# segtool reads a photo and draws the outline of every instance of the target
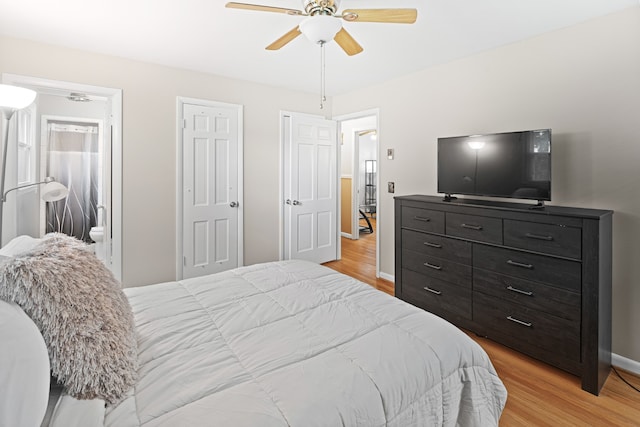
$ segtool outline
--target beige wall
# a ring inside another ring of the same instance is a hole
[[[375,107],[380,107],[380,149],[395,148],[395,161],[382,156],[379,163],[380,182],[395,181],[397,195],[418,193],[436,194],[436,141],[437,137],[550,127],[553,131],[552,204],[614,209],[613,316],[614,327],[613,348],[615,353],[640,362],[640,7],[621,12],[525,41],[509,45],[346,95],[334,97],[334,116]],[[382,273],[394,274],[393,199],[391,194],[380,192],[381,266]]]
[[[193,72],[9,38],[0,37],[0,72],[123,89],[123,283],[132,286],[175,279],[175,242],[176,96],[192,97],[244,105],[244,150],[245,218],[244,243],[246,264],[279,259],[279,253],[279,114],[281,110],[318,114],[317,94],[307,94]],[[332,105],[328,102],[325,111],[330,111]]]

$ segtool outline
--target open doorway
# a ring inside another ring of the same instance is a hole
[[[97,254],[118,280],[122,279],[122,90],[116,89],[9,74],[2,74],[2,82],[32,89],[38,93],[33,109],[18,124],[17,134],[23,135],[16,154],[9,153],[9,160],[17,169],[6,178],[10,185],[20,182],[39,182],[52,175],[72,190],[67,198],[54,204],[42,205],[36,186],[14,192],[4,208],[11,213],[5,217],[4,229],[7,238],[21,234],[38,237],[50,231],[56,231],[75,236],[92,245]],[[21,128],[31,130],[24,133]]]
[[[377,199],[377,154],[378,150],[376,129],[369,129],[362,131],[358,131],[355,136],[354,143],[354,171],[353,188],[355,188],[356,199],[354,205],[353,217],[354,221],[353,228],[354,239],[359,239],[362,233],[371,234],[375,233],[376,227],[378,197]]]
[[[40,160],[41,170],[40,176],[53,177],[69,189],[69,196],[57,202],[45,202],[41,199],[40,234],[56,232],[72,236],[88,244],[94,244],[96,253],[100,259],[105,260],[104,235],[104,176],[102,172],[105,165],[105,158],[103,120],[95,119],[42,115]]]
[[[379,236],[377,224],[381,214],[378,208],[378,155],[379,151],[378,136],[378,110],[371,110],[335,118],[339,124],[341,163],[340,167],[341,195],[341,234],[343,241],[343,246],[348,246],[351,241],[357,240],[361,242],[359,247],[368,242],[366,251],[358,250],[358,253],[367,254],[367,259],[375,259],[375,277],[379,278]]]

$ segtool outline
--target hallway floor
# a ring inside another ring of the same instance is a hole
[[[369,218],[373,229],[373,233],[364,232],[360,232],[360,238],[356,240],[344,237],[341,238],[342,250],[342,259],[325,263],[324,265],[342,273],[349,275],[391,295],[394,295],[394,286],[393,282],[376,277],[376,222],[375,218]]]

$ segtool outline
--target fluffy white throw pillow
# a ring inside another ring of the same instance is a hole
[[[100,398],[111,404],[118,402],[136,382],[137,352],[134,323],[131,308],[120,286],[111,273],[83,242],[71,237],[56,233],[45,237],[41,243],[29,250],[0,265],[0,299],[17,303],[29,315],[40,330],[47,346],[53,375],[64,385],[71,396],[81,399]]]

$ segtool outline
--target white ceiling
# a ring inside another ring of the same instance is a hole
[[[224,8],[226,0],[0,0],[0,34],[95,52],[310,92],[319,92],[320,49],[301,36],[278,51],[265,51],[266,46],[297,25],[304,18],[282,14],[249,11]],[[564,27],[640,4],[638,0],[342,0],[339,10],[365,8],[416,8],[419,16],[415,25],[343,22],[345,27],[364,48],[363,53],[349,58],[333,41],[326,46],[327,95],[336,95],[489,49]],[[303,0],[239,0],[279,7],[302,9]]]

